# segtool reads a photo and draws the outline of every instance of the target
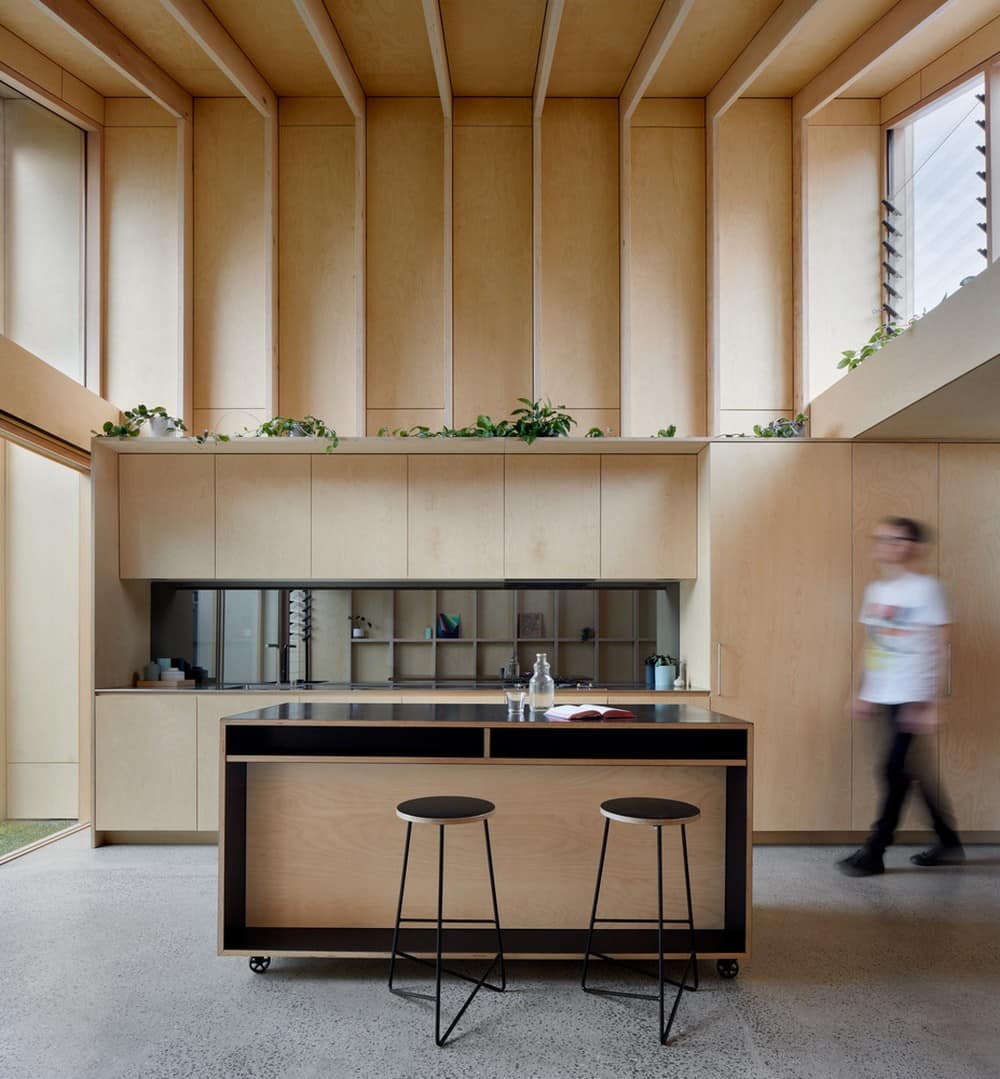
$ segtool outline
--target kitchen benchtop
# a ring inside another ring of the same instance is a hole
[[[325,693],[348,694],[390,693],[404,696],[416,696],[428,693],[476,693],[500,695],[506,689],[515,687],[498,683],[418,683],[370,683],[366,684],[330,683],[288,686],[264,685],[218,687],[210,686],[198,688],[112,687],[96,689],[96,694],[129,693],[168,693],[172,695],[193,694],[259,695],[268,693],[283,694],[304,694],[321,696]],[[666,697],[670,695],[708,697],[710,690],[699,688],[652,690],[636,685],[610,685],[589,687],[561,686],[556,688],[556,695],[561,698],[578,697],[583,700],[611,694],[619,697],[624,694],[642,695],[643,701],[647,694]]]
[[[518,720],[508,719],[504,704],[446,703],[423,704],[367,703],[290,703],[255,709],[222,717],[221,722],[231,725],[293,725],[297,724],[342,725],[452,724],[467,726],[491,726],[524,728],[543,727],[573,729],[596,727],[621,731],[649,726],[684,725],[712,726],[719,729],[749,729],[752,723],[689,704],[637,704],[631,707],[636,719],[559,721],[542,718]]]

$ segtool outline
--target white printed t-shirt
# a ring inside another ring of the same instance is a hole
[[[866,701],[883,704],[896,704],[934,700],[936,694],[940,659],[935,628],[950,622],[943,588],[935,577],[906,571],[898,577],[873,581],[865,590],[859,620],[866,628],[863,678],[859,697]]]

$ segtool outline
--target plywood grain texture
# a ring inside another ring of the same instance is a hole
[[[707,434],[706,388],[705,141],[704,129],[692,127],[633,127],[631,138],[631,250],[630,273],[631,349],[626,361],[630,370],[630,435],[652,434],[673,422],[682,434]]]
[[[739,101],[722,118],[719,129],[717,230],[719,249],[719,305],[720,409],[791,409],[793,387],[791,109],[788,100],[743,100]]]
[[[519,397],[532,397],[531,258],[531,126],[458,126],[454,132],[454,320],[453,409],[456,427],[473,421],[483,412],[496,418],[507,415]]]
[[[711,445],[711,547],[713,666],[712,709],[755,723],[754,829],[758,830],[847,830],[851,819],[851,769],[850,718],[852,626],[851,446],[844,444],[771,444],[755,442]]]
[[[265,331],[265,248],[264,121],[251,105],[242,99],[198,99],[195,108],[194,143],[194,409],[255,409],[265,407],[267,353]]]
[[[282,415],[318,415],[342,435],[363,434],[356,429],[357,327],[355,323],[355,238],[354,133],[353,126],[309,126],[282,126],[279,143],[279,399]]]
[[[542,121],[541,200],[541,337],[540,382],[535,391],[570,408],[619,408],[620,398],[619,343],[618,112],[614,100],[553,99],[547,103]]]
[[[436,99],[376,99],[368,103],[367,209],[367,404],[369,409],[419,409],[444,408],[444,135],[440,104]]]

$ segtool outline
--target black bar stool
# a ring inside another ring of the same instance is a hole
[[[396,958],[400,956],[435,969],[435,1042],[442,1047],[481,987],[502,993],[506,987],[502,934],[500,926],[488,820],[496,808],[492,802],[474,797],[437,796],[412,799],[401,803],[396,808],[396,815],[407,823],[400,888],[393,936],[388,985],[390,990],[398,995],[405,995],[393,987]],[[444,845],[445,826],[479,822],[483,824],[493,910],[493,919],[443,919]],[[437,918],[404,918],[402,914],[412,829],[414,823],[437,825],[439,830]],[[479,980],[442,966],[442,930],[443,924],[494,924],[497,940],[497,953]],[[400,925],[404,923],[431,923],[436,925],[436,952],[434,963],[399,949]],[[441,976],[443,971],[475,985],[473,989],[445,1031],[441,1035]],[[500,972],[500,985],[491,984],[487,980],[498,963]]]
[[[686,825],[700,818],[700,808],[684,802],[650,797],[608,799],[600,805],[600,812],[606,818],[582,973],[583,991],[608,995],[634,995],[594,989],[587,985],[589,960],[592,955],[610,961],[612,956],[593,950],[593,938],[596,923],[636,924],[657,924],[658,960],[657,976],[658,986],[660,1043],[666,1045],[683,990],[696,991],[699,986],[686,835]],[[632,824],[642,824],[655,827],[657,839],[658,917],[645,919],[629,918],[597,918],[597,912],[611,820]],[[663,873],[662,828],[680,824],[688,919],[663,919]],[[664,976],[664,924],[687,924],[689,931],[690,953],[679,983]],[[678,987],[669,1018],[664,1026],[665,1003],[664,998],[665,982]],[[687,984],[688,973],[693,967],[693,983]]]

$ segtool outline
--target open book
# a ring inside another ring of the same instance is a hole
[[[635,714],[623,708],[587,704],[589,705],[561,705],[550,708],[544,714],[547,719],[559,721],[567,721],[593,719],[620,720],[635,719]]]

